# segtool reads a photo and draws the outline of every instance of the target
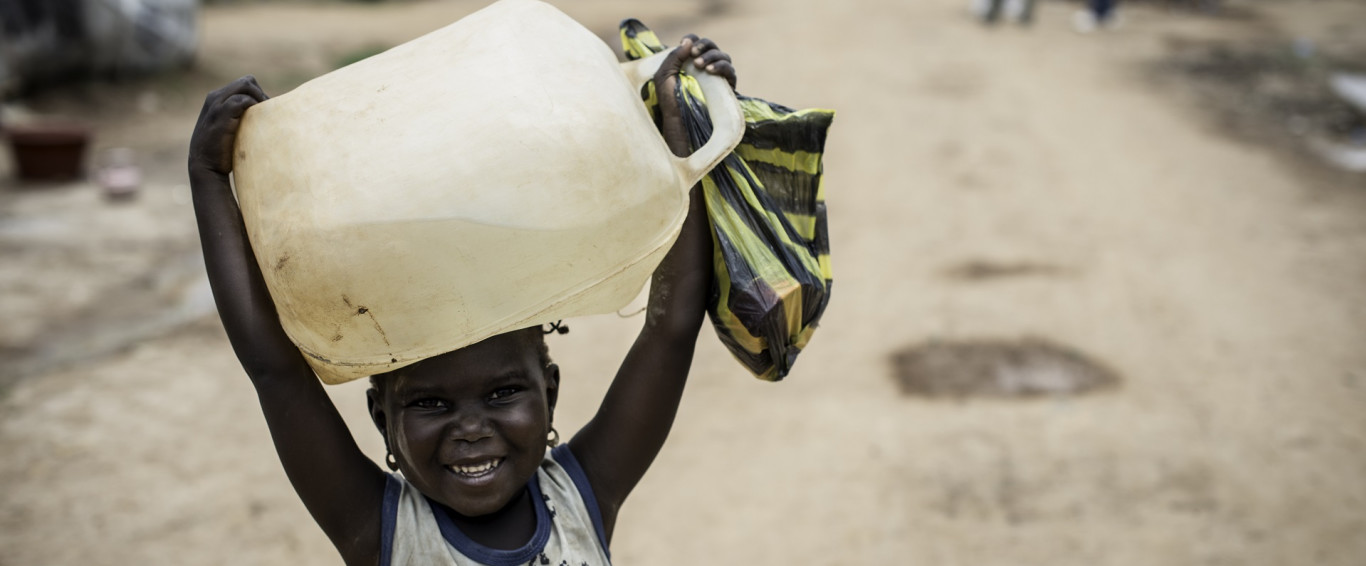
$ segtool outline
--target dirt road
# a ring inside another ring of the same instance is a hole
[[[742,92],[799,107],[820,106],[839,110],[825,160],[837,286],[823,326],[786,383],[755,382],[707,333],[670,443],[622,513],[612,550],[618,564],[1240,564],[1362,564],[1366,551],[1366,191],[1337,177],[1319,176],[1264,148],[1233,141],[1145,72],[1171,36],[1228,37],[1264,32],[1275,23],[1200,19],[1136,7],[1114,33],[1083,36],[1069,28],[1070,4],[1042,3],[1035,27],[982,29],[957,0],[835,2],[756,0],[707,11],[699,4],[576,3],[573,16],[609,34],[619,17],[637,15],[669,39],[691,30],[714,38],[736,57]],[[104,360],[24,379],[3,399],[0,420],[0,564],[336,564],[340,562],[294,495],[279,468],[252,394],[213,319]],[[1119,387],[1086,396],[938,402],[899,395],[888,356],[924,341],[1043,337],[1087,352],[1120,374]],[[205,63],[230,76],[281,53],[304,58],[301,69],[371,42],[396,42],[469,9],[473,2],[348,7],[312,17],[303,8],[215,8],[205,11]],[[571,322],[573,332],[550,340],[565,377],[557,419],[561,432],[576,430],[596,405],[641,322],[608,316]],[[363,446],[378,460],[383,450],[364,412],[363,384],[330,389]],[[167,120],[166,144],[187,137],[195,108],[188,104]],[[1359,3],[1334,3],[1340,13],[1365,14]]]

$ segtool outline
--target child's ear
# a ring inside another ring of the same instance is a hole
[[[552,363],[547,365],[544,371],[547,399],[549,412],[552,419],[558,396],[558,387],[560,379],[559,369],[557,364]]]
[[[389,448],[389,440],[387,434],[387,418],[381,400],[381,394],[377,388],[373,387],[367,390],[367,405],[373,422],[384,439],[386,450]]]

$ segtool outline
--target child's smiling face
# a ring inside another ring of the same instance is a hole
[[[538,328],[494,336],[484,341],[396,371],[381,379],[382,392],[371,392],[371,412],[406,479],[428,497],[467,517],[485,516],[503,508],[518,495],[538,469],[545,454],[558,381],[558,369],[544,364],[540,352]]]

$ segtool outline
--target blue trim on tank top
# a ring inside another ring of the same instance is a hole
[[[551,451],[552,457],[566,472],[577,489],[589,513],[600,544],[605,556],[610,560],[611,555],[607,543],[601,511],[591,485],[586,475],[567,443],[555,447]]]
[[[520,566],[526,564],[543,552],[551,534],[551,522],[546,505],[539,487],[539,471],[527,484],[528,494],[534,507],[536,524],[534,533],[530,540],[520,548],[508,550],[490,548],[471,539],[460,530],[450,517],[450,511],[442,505],[428,498],[427,502],[432,509],[440,530],[446,541],[465,556],[487,566]]]
[[[396,527],[396,518],[398,505],[402,490],[402,485],[399,479],[392,475],[387,475],[381,511],[382,515],[381,534],[381,550],[379,566],[390,566],[394,535]]]

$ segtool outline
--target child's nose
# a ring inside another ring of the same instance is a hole
[[[471,442],[475,442],[492,436],[491,428],[487,418],[479,411],[463,411],[456,415],[448,429],[447,436],[452,440]]]

